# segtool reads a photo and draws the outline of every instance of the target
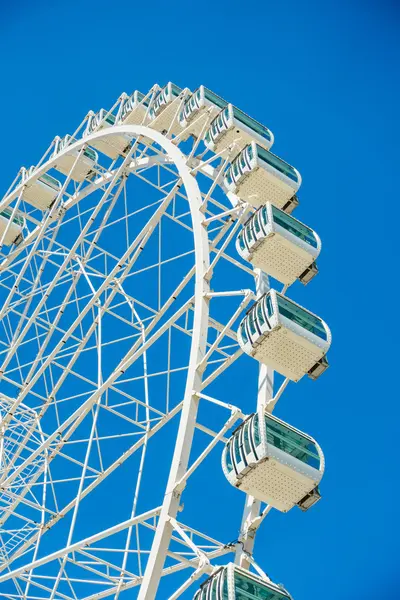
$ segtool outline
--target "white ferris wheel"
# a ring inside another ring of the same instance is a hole
[[[163,89],[156,85],[147,93],[122,94],[111,109],[88,114],[73,134],[56,137],[35,167],[22,168],[0,203],[0,596],[6,600],[91,600],[107,598],[226,600],[281,600],[292,598],[284,586],[273,582],[253,554],[255,534],[272,508],[284,512],[297,506],[304,512],[320,498],[319,486],[324,470],[324,456],[316,440],[271,414],[287,385],[307,375],[315,380],[328,366],[326,355],[332,338],[325,321],[286,297],[290,286],[298,279],[306,285],[317,272],[316,259],[322,246],[317,233],[292,216],[302,178],[296,169],[269,151],[274,139],[269,129],[203,86],[192,92],[169,83]],[[227,539],[220,539],[225,509],[208,519],[217,498],[226,498],[240,511]]]

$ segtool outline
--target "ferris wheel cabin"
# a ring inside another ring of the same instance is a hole
[[[225,157],[229,155],[229,148],[234,142],[236,146],[236,153],[241,151],[244,147],[254,141],[262,147],[268,150],[272,146],[274,139],[272,132],[266,127],[255,120],[231,104],[228,104],[211,123],[205,134],[204,142],[207,148],[215,153],[221,153],[221,156]]]
[[[293,217],[268,202],[255,212],[246,223],[236,239],[236,248],[240,256],[284,284],[291,284],[297,279],[306,284],[316,275],[318,271],[315,261],[321,251],[321,242],[319,236],[311,229]]]
[[[78,149],[71,150],[61,156],[59,156],[55,165],[54,166],[55,169],[67,176],[71,173],[71,179],[77,182],[81,182],[91,177],[94,173],[94,168],[98,161],[98,155],[96,151],[88,147],[82,151]],[[52,156],[55,157],[69,146],[77,141],[72,136],[66,135],[65,137],[57,140],[55,145],[55,149]],[[79,154],[79,160],[76,162],[78,156]]]
[[[191,135],[198,138],[207,122],[212,120],[221,110],[226,107],[228,103],[209,89],[202,85],[189,96],[184,105],[179,115],[179,123],[183,129],[187,129],[187,136]]]
[[[219,569],[201,585],[200,589],[196,593],[193,600],[292,600],[292,596],[281,586],[241,568],[233,563],[229,563]]]
[[[274,290],[270,290],[252,306],[240,324],[238,331],[238,341],[243,351],[262,363],[272,367],[281,374],[293,381],[299,381],[306,373],[313,379],[318,378],[328,367],[326,355],[331,343],[331,333],[325,322],[315,315]]]
[[[169,131],[176,136],[181,130],[178,119],[178,112],[183,100],[190,92],[187,88],[183,89],[170,82],[166,86],[161,89],[157,95],[149,111],[149,121],[148,126],[160,132],[165,132]]]
[[[35,167],[33,166],[28,170],[22,168],[22,183],[25,183],[25,187],[22,193],[22,198],[31,205],[43,211],[47,210],[53,203],[57,197],[62,187],[60,181],[46,173],[35,179],[31,178],[35,171]]]
[[[6,207],[0,211],[0,241],[5,233],[3,244],[7,246],[14,244],[18,245],[23,239],[22,233],[25,226],[25,219],[23,215],[19,210],[15,211],[10,207]]]
[[[121,156],[125,155],[129,148],[132,141],[132,136],[120,133],[108,137],[91,141],[91,145],[104,154],[114,160]],[[86,137],[91,134],[104,129],[114,126],[116,123],[116,118],[114,114],[110,114],[105,109],[101,109],[98,113],[90,117],[83,137]]]
[[[225,447],[222,456],[222,465],[225,476],[231,484],[260,501],[265,502],[282,512],[287,512],[297,504],[304,512],[320,499],[318,487],[324,471],[324,457],[321,449],[314,439],[289,425],[276,417],[266,413],[261,409],[252,415],[237,428]]]
[[[137,90],[132,93],[133,94],[126,99],[124,103],[122,108],[120,121],[122,125],[123,124],[139,125],[143,123],[149,106],[149,99],[146,99],[145,95]]]
[[[291,213],[298,204],[296,193],[301,185],[301,175],[296,169],[258,144],[253,142],[240,152],[226,172],[224,179],[224,184],[228,190],[253,206],[257,208],[264,204],[267,200],[287,213]]]

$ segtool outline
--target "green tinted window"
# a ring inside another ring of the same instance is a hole
[[[0,213],[1,216],[9,220],[11,217],[13,211],[14,210],[6,206]],[[13,223],[14,223],[22,227],[24,224],[24,219],[17,211],[13,219]]]
[[[238,120],[261,136],[269,141],[271,140],[271,133],[268,128],[258,122],[249,116],[239,109],[235,107],[233,107],[234,118]]]
[[[327,340],[327,335],[321,319],[313,315],[304,309],[296,305],[287,299],[277,295],[279,312],[285,317],[324,340]]]
[[[244,427],[244,431],[243,435],[245,450],[247,455],[251,453],[251,447],[249,437],[249,430],[250,422],[248,421]]]
[[[89,148],[86,148],[84,151],[84,155],[91,159],[91,160],[96,161],[96,153],[93,149]]]
[[[110,114],[105,118],[105,122],[109,123],[110,125],[114,125],[115,123],[116,118],[115,115],[111,114]]]
[[[249,319],[249,326],[251,335],[255,335],[257,331],[256,328],[255,321],[255,317],[254,310],[252,310],[249,315],[248,317]]]
[[[233,466],[230,453],[230,445],[231,447],[230,443],[226,448],[226,465],[229,473],[233,470]]]
[[[253,418],[253,429],[254,441],[254,445],[257,446],[260,444],[261,438],[260,439],[259,423],[258,414],[255,414]]]
[[[279,592],[266,583],[258,581],[250,576],[245,575],[235,570],[234,576],[235,596],[235,600],[280,600],[290,598],[285,592]]]
[[[297,183],[299,182],[298,176],[294,168],[290,165],[277,156],[261,147],[257,145],[257,151],[258,157],[266,162],[271,166],[289,178]]]
[[[260,325],[262,325],[266,322],[265,321],[262,309],[262,304],[260,301],[257,305],[257,317]]]
[[[239,432],[235,435],[234,442],[234,454],[236,465],[242,461],[241,452],[240,454],[239,436]]]
[[[267,225],[268,221],[268,216],[267,207],[265,206],[263,206],[261,210],[262,221],[264,225]]]
[[[238,238],[239,242],[239,247],[243,250],[245,250],[246,246],[244,238],[244,233],[243,231],[239,234]]]
[[[265,299],[265,303],[266,303],[268,317],[272,317],[273,313],[273,307],[271,298],[269,294],[268,294]]]
[[[227,102],[210,90],[204,87],[204,94],[205,98],[217,106],[222,109],[223,108],[227,106]]]
[[[228,587],[227,573],[224,569],[223,578],[222,599],[223,600],[229,600]]]
[[[312,230],[295,219],[289,215],[280,210],[273,206],[272,205],[272,209],[274,220],[276,223],[288,231],[309,244],[315,248],[317,247],[317,240]]]
[[[320,462],[317,449],[314,443],[304,436],[282,423],[277,422],[266,415],[265,419],[267,431],[267,441],[279,449],[307,464],[317,469],[319,468]]]
[[[181,93],[182,89],[174,84],[172,82],[171,87],[171,91],[172,95],[177,96]]]
[[[39,181],[41,181],[45,183],[58,190],[61,186],[59,181],[46,173],[39,177]]]
[[[248,336],[247,334],[245,322],[243,322],[240,327],[240,334],[244,344],[248,343]]]

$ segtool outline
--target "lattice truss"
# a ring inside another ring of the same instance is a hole
[[[0,587],[2,598],[86,600],[132,594],[140,586],[158,522],[185,394],[194,323],[196,267],[195,248],[196,240],[185,186],[172,158],[160,145],[138,135],[128,153],[113,160],[101,155],[91,178],[77,184],[67,174],[54,204],[44,213],[23,200],[14,182],[0,206],[17,206],[26,219],[23,240],[18,246],[1,247],[0,357],[1,392],[0,407]],[[222,444],[241,413],[228,403],[215,401],[241,354],[236,337],[236,324],[254,294],[254,273],[237,255],[233,246],[236,234],[253,209],[241,201],[234,205],[220,187],[222,173],[229,159],[207,153],[200,139],[173,140],[183,153],[187,168],[201,189],[201,226],[207,241],[203,299],[207,318],[199,335],[206,336],[206,352],[196,366],[193,397],[196,409],[193,415],[194,434],[188,469],[169,493],[188,500],[188,511],[181,502],[178,517],[168,516],[170,535],[162,576],[173,575],[164,597],[190,596],[194,590],[185,591],[197,577],[212,570],[214,560],[235,549],[225,540],[217,541],[207,529],[205,516],[211,501],[204,496],[204,477],[212,477],[209,464],[218,469]],[[51,147],[40,163],[51,172]],[[231,540],[235,538],[240,523],[233,524]],[[227,485],[218,470],[221,487]]]

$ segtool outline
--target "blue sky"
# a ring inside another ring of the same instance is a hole
[[[397,454],[400,410],[396,400],[397,336],[396,283],[398,172],[399,41],[399,10],[392,1],[305,2],[231,1],[121,3],[76,1],[27,3],[22,0],[2,6],[0,45],[2,56],[2,189],[6,189],[21,165],[34,163],[55,135],[73,130],[90,108],[110,107],[122,91],[146,90],[154,83],[174,82],[192,89],[203,83],[270,127],[275,135],[274,151],[296,166],[304,177],[297,217],[315,227],[323,241],[319,276],[305,289],[296,289],[296,299],[324,317],[332,328],[331,370],[315,384],[301,382],[286,395],[279,416],[314,434],[324,449],[328,467],[323,483],[323,500],[306,515],[296,512],[272,517],[263,526],[256,545],[256,558],[273,578],[284,582],[297,600],[315,596],[330,600],[396,598],[400,588],[396,559],[398,552],[397,498],[400,491]]]

